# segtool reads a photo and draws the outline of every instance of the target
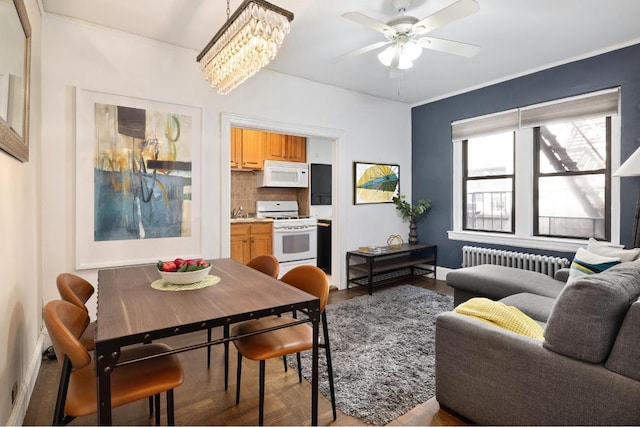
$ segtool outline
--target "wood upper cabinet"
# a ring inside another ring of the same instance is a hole
[[[259,170],[263,169],[265,132],[255,130],[243,129],[242,132],[242,167],[248,169],[254,169]]]
[[[282,161],[286,159],[286,154],[285,150],[286,142],[286,135],[269,132],[266,133],[265,148],[265,159],[272,160],[278,160]]]
[[[274,133],[248,129],[231,128],[231,168],[242,169],[263,170],[263,160],[293,161],[291,162],[306,162],[306,138],[304,137]]]
[[[242,129],[238,128],[231,128],[231,168],[242,168]]]
[[[304,137],[290,135],[286,135],[286,153],[287,159],[285,160],[296,162],[306,162],[306,138]]]
[[[266,136],[265,149],[265,159],[272,160],[300,162],[306,162],[306,138],[298,136],[280,134],[268,132]]]
[[[231,224],[231,232],[230,257],[239,262],[245,264],[257,256],[265,254],[272,254],[272,244],[273,240],[272,233],[272,222],[261,222],[259,223],[239,223]]]
[[[237,168],[257,170],[262,170],[263,166],[265,142],[265,132],[249,129],[231,128],[231,160],[230,164],[231,168]]]

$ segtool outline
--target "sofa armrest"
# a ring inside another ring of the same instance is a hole
[[[566,283],[569,277],[570,272],[570,268],[562,268],[558,270],[557,270],[554,275],[554,279],[562,282]]]
[[[544,424],[549,425],[594,424],[640,424],[640,382],[606,370],[601,364],[591,364],[566,357],[545,349],[540,341],[497,328],[475,319],[452,312],[440,314],[436,321],[436,398],[441,405],[454,411],[476,423],[487,425]]]

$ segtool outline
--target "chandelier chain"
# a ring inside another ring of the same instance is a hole
[[[229,20],[230,16],[230,0],[227,0],[227,9],[226,7],[227,20]]]

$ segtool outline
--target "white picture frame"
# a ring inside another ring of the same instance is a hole
[[[150,263],[178,257],[199,259],[202,255],[201,228],[202,169],[201,158],[201,108],[87,90],[77,88],[76,93],[76,233],[75,257],[77,270]]]

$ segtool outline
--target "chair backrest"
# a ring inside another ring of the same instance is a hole
[[[272,277],[277,279],[279,272],[279,264],[278,260],[275,256],[268,254],[260,255],[254,258],[247,263],[247,267],[248,266]]]
[[[86,280],[76,275],[69,273],[62,273],[57,276],[56,282],[59,293],[62,299],[71,303],[87,311],[86,305],[85,304],[93,294],[95,290],[93,286]]]
[[[89,317],[86,311],[69,302],[60,300],[52,300],[47,303],[43,309],[44,322],[48,331],[59,362],[63,362],[63,356],[68,356],[73,369],[79,369],[91,363],[91,357],[86,348],[82,345],[78,339],[82,334],[89,323]]]
[[[320,311],[323,312],[329,295],[329,284],[327,276],[320,268],[309,265],[302,265],[294,268],[284,274],[280,280],[290,285],[302,290],[319,298],[320,300]]]

